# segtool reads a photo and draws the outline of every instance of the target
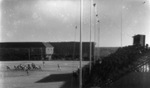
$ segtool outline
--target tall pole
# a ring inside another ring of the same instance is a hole
[[[83,0],[80,0],[80,73],[79,84],[79,88],[82,88],[82,18],[83,14],[82,16],[83,12]]]
[[[123,0],[121,0],[121,48],[122,46],[122,6],[123,2],[122,4]]]
[[[96,20],[97,18],[96,22],[98,27],[97,28],[97,35],[98,39],[97,43],[98,41],[98,46],[99,48],[97,52],[98,53],[97,56],[97,61],[100,57],[100,20],[98,12],[98,10],[96,10]],[[96,8],[96,3],[95,6]]]
[[[100,22],[98,12],[96,5],[96,3],[93,4],[95,8],[95,11],[96,15],[95,13],[96,18],[94,19],[96,19],[95,23],[96,21],[96,26],[95,30],[97,30],[97,33],[96,31],[97,35],[96,34],[97,42],[96,40],[97,44],[97,47],[101,46],[99,44],[100,30]],[[98,60],[100,56],[100,50],[98,49],[96,53],[96,60]]]
[[[94,17],[94,40],[96,43],[96,21],[95,15]],[[97,57],[97,53],[95,47],[94,50],[94,63],[95,65],[95,60]],[[96,6],[95,8],[96,4],[97,3],[92,3],[93,8],[94,6],[95,14],[94,15],[96,14]]]
[[[77,27],[76,25],[75,29],[74,42],[73,55],[73,60],[75,60],[75,57],[76,53],[75,55],[76,49],[75,51],[76,43],[75,45],[76,41],[75,43],[76,37],[76,31]]]
[[[98,20],[98,28],[99,26],[98,31],[98,45],[99,43],[98,47],[99,45],[98,55],[98,59],[102,60],[100,58],[100,52],[101,54],[100,49],[100,17]]]
[[[92,8],[93,4],[93,0],[90,0],[90,58],[89,56],[90,59],[89,64],[90,62],[89,73],[91,73],[92,63],[92,54],[91,56],[92,52],[92,48],[91,37],[92,23],[92,10],[93,12]]]

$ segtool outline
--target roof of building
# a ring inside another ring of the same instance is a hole
[[[30,47],[34,48],[33,47],[35,48],[42,47],[40,48],[45,47],[53,47],[50,43],[44,42],[1,42],[0,44],[0,48],[32,48]]]
[[[136,36],[140,37],[138,36],[144,36],[146,35],[138,34],[133,36],[134,37],[138,37]]]
[[[50,43],[44,42],[44,44],[43,42],[44,46],[49,47],[53,47]]]

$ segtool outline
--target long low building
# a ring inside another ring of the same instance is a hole
[[[46,60],[50,60],[53,53],[54,48],[51,44],[44,42],[2,42],[4,43],[0,43],[0,60],[2,61],[9,60],[13,60],[11,61],[16,60],[40,60],[44,59]]]
[[[50,59],[57,60],[79,60],[80,51],[80,42],[2,42],[4,43],[0,43],[0,60],[9,60],[13,61],[18,60],[52,60]],[[82,44],[83,60],[89,60],[90,50],[90,42],[83,42]],[[92,47],[91,48],[92,50],[91,55],[92,59],[94,56],[94,52],[95,44],[93,41],[91,44]]]

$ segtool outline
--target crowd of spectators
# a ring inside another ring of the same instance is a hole
[[[102,59],[101,61],[99,60],[92,66],[92,70],[90,76],[86,80],[85,84],[87,85],[84,87],[91,86],[97,86],[101,87],[103,86],[107,86],[113,82],[113,81],[117,80],[121,77],[127,74],[132,71],[135,64],[133,64],[137,61],[139,61],[139,58],[143,56],[147,51],[144,47],[136,45],[132,46],[128,46],[120,48],[114,53]]]

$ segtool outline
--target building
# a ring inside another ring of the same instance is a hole
[[[4,43],[0,43],[0,60],[40,60],[44,59],[46,60],[50,60],[53,53],[54,48],[51,44],[43,42],[2,42]]]
[[[133,38],[133,45],[140,45],[144,47],[145,47],[145,35],[143,35],[137,34],[139,35],[134,35]]]
[[[44,60],[42,59],[48,60],[52,59],[54,60],[58,59],[59,60],[79,60],[80,52],[80,42],[43,42],[45,43],[41,42],[3,42],[5,43],[0,43],[0,60],[9,60],[13,61],[18,60]],[[89,60],[90,50],[90,42],[82,42],[82,52],[83,60]],[[96,43],[92,42],[92,53],[91,57],[94,57],[94,52],[95,44]]]
[[[53,60],[54,59],[64,59],[62,58],[69,60],[74,60],[72,59],[76,60],[79,59],[80,53],[80,42],[50,42],[50,43],[54,48]],[[89,60],[90,50],[90,42],[82,42],[82,52],[83,60]],[[90,56],[94,57],[94,53],[95,43],[93,42],[91,43],[92,47],[92,55]]]

